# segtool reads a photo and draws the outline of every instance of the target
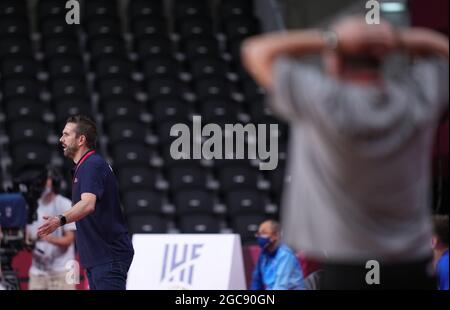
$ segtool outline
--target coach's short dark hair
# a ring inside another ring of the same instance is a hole
[[[97,140],[97,131],[96,124],[88,117],[84,115],[74,115],[76,116],[71,116],[67,119],[66,123],[74,123],[77,125],[75,130],[77,137],[84,135],[86,139],[86,146],[90,149],[95,149]]]
[[[433,215],[434,232],[437,236],[441,243],[448,245],[449,243],[449,219],[448,215],[435,215],[434,217]]]

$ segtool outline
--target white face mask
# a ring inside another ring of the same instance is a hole
[[[45,197],[53,191],[51,190],[53,189],[49,188],[46,187],[42,193],[41,196],[41,198]]]

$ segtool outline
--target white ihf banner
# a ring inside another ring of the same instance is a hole
[[[134,290],[164,290],[181,289],[204,290],[242,290],[246,289],[245,277],[240,236],[233,234],[135,234],[132,239],[135,252],[134,258],[128,274],[127,289]]]

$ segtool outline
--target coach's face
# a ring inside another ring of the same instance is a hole
[[[77,125],[74,123],[67,123],[64,129],[63,130],[62,137],[60,138],[60,142],[63,148],[64,153],[64,157],[65,156],[69,158],[74,158],[74,157],[80,146],[79,145],[80,141],[80,137],[77,137],[76,130],[75,130]]]

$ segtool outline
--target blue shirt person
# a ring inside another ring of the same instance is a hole
[[[273,220],[269,220],[262,223],[259,227],[257,237],[258,243],[262,250],[253,274],[251,288],[253,290],[296,290],[305,288],[302,270],[294,252],[286,245],[280,242],[280,231],[279,224]]]
[[[60,140],[65,156],[72,159],[76,165],[73,172],[72,189],[72,208],[68,211],[55,217],[43,217],[47,220],[38,230],[38,236],[42,237],[51,233],[59,227],[67,223],[76,222],[77,229],[76,242],[80,254],[81,262],[86,269],[89,281],[90,289],[97,290],[122,290],[126,289],[127,274],[134,255],[133,247],[120,207],[117,181],[111,168],[102,157],[95,152],[95,146],[97,138],[97,132],[95,123],[85,116],[77,116],[69,117]]]
[[[448,215],[433,215],[433,221],[434,231],[432,239],[432,245],[434,260],[436,263],[437,289],[441,290],[449,290],[449,246],[448,242],[449,238],[449,219]]]
[[[438,279],[438,289],[441,290],[449,290],[449,253],[448,249],[447,249],[438,261],[436,268],[436,271]]]

